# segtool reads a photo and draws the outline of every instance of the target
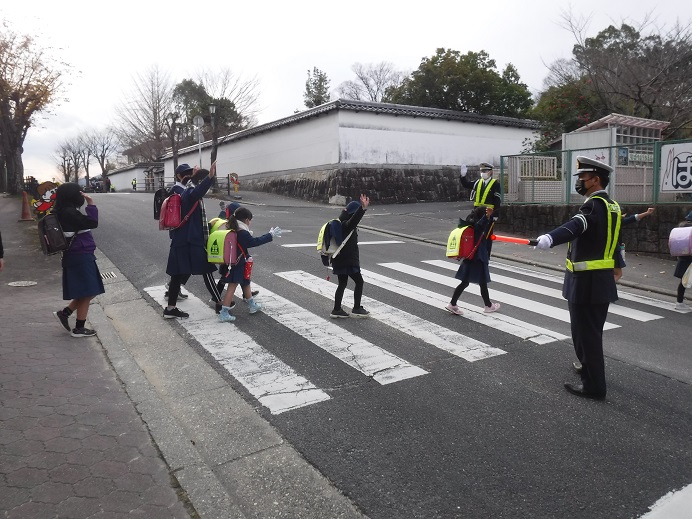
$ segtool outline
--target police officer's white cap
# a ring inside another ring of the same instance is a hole
[[[492,164],[485,162],[481,162],[479,166],[481,172],[482,171],[493,171],[494,168]]]
[[[612,167],[602,162],[585,156],[577,156],[577,169],[573,176],[583,173],[591,172],[601,176],[608,178],[610,173],[614,171]]]

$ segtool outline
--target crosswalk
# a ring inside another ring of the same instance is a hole
[[[207,304],[192,294],[179,306],[191,316],[178,322],[233,377],[273,415],[328,401],[332,397],[330,388],[319,387],[282,358],[280,349],[260,344],[239,325],[245,320],[257,319],[267,325],[267,317],[283,328],[281,334],[284,342],[289,343],[286,334],[307,342],[352,370],[354,375],[384,386],[430,375],[433,363],[421,366],[376,344],[385,333],[388,345],[400,343],[414,344],[418,364],[433,351],[456,358],[461,362],[484,362],[509,353],[496,345],[486,342],[489,335],[482,332],[485,327],[518,339],[523,348],[569,340],[569,315],[557,284],[562,282],[562,277],[495,262],[491,263],[492,299],[502,303],[502,311],[491,314],[484,313],[476,297],[476,305],[458,301],[465,314],[457,317],[443,311],[453,288],[459,284],[450,271],[458,269],[458,262],[431,260],[410,264],[395,262],[382,263],[361,271],[367,286],[378,287],[378,297],[364,296],[361,303],[370,311],[370,323],[356,328],[328,317],[336,284],[302,270],[276,272],[286,293],[280,294],[253,282],[253,287],[260,290],[258,300],[263,306],[261,314],[250,316],[238,310],[239,319],[233,323],[220,323]],[[619,290],[620,302],[611,306],[605,331],[614,331],[626,322],[648,322],[664,318],[665,311],[674,309],[670,303]],[[157,304],[164,304],[165,287],[161,285],[144,289]],[[343,307],[350,308],[353,304],[353,291],[345,290]],[[479,295],[478,286],[471,284],[464,293]],[[422,306],[436,310],[420,313],[407,310]],[[402,299],[412,302],[410,306],[391,304]],[[537,319],[527,319],[526,314],[535,314]],[[301,306],[294,300],[309,301]]]

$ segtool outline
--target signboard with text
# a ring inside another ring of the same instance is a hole
[[[679,143],[661,146],[660,192],[668,193],[692,193],[692,142]]]

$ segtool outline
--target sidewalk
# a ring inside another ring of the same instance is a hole
[[[177,481],[171,474],[151,436],[96,338],[72,338],[50,313],[62,307],[61,269],[59,256],[44,258],[38,246],[35,222],[17,222],[22,205],[15,199],[3,198],[0,219],[5,255],[5,268],[0,274],[0,298],[3,308],[0,321],[0,515],[7,518],[114,518],[129,515],[147,518],[181,518],[196,517]],[[34,286],[7,286],[16,281],[35,282]]]

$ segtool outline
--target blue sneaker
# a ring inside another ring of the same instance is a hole
[[[250,315],[251,314],[253,314],[257,312],[262,309],[262,305],[254,301],[254,298],[252,298],[247,301]]]
[[[222,322],[232,322],[237,318],[229,313],[230,307],[224,306],[222,306],[222,307],[219,314],[219,321]]]

